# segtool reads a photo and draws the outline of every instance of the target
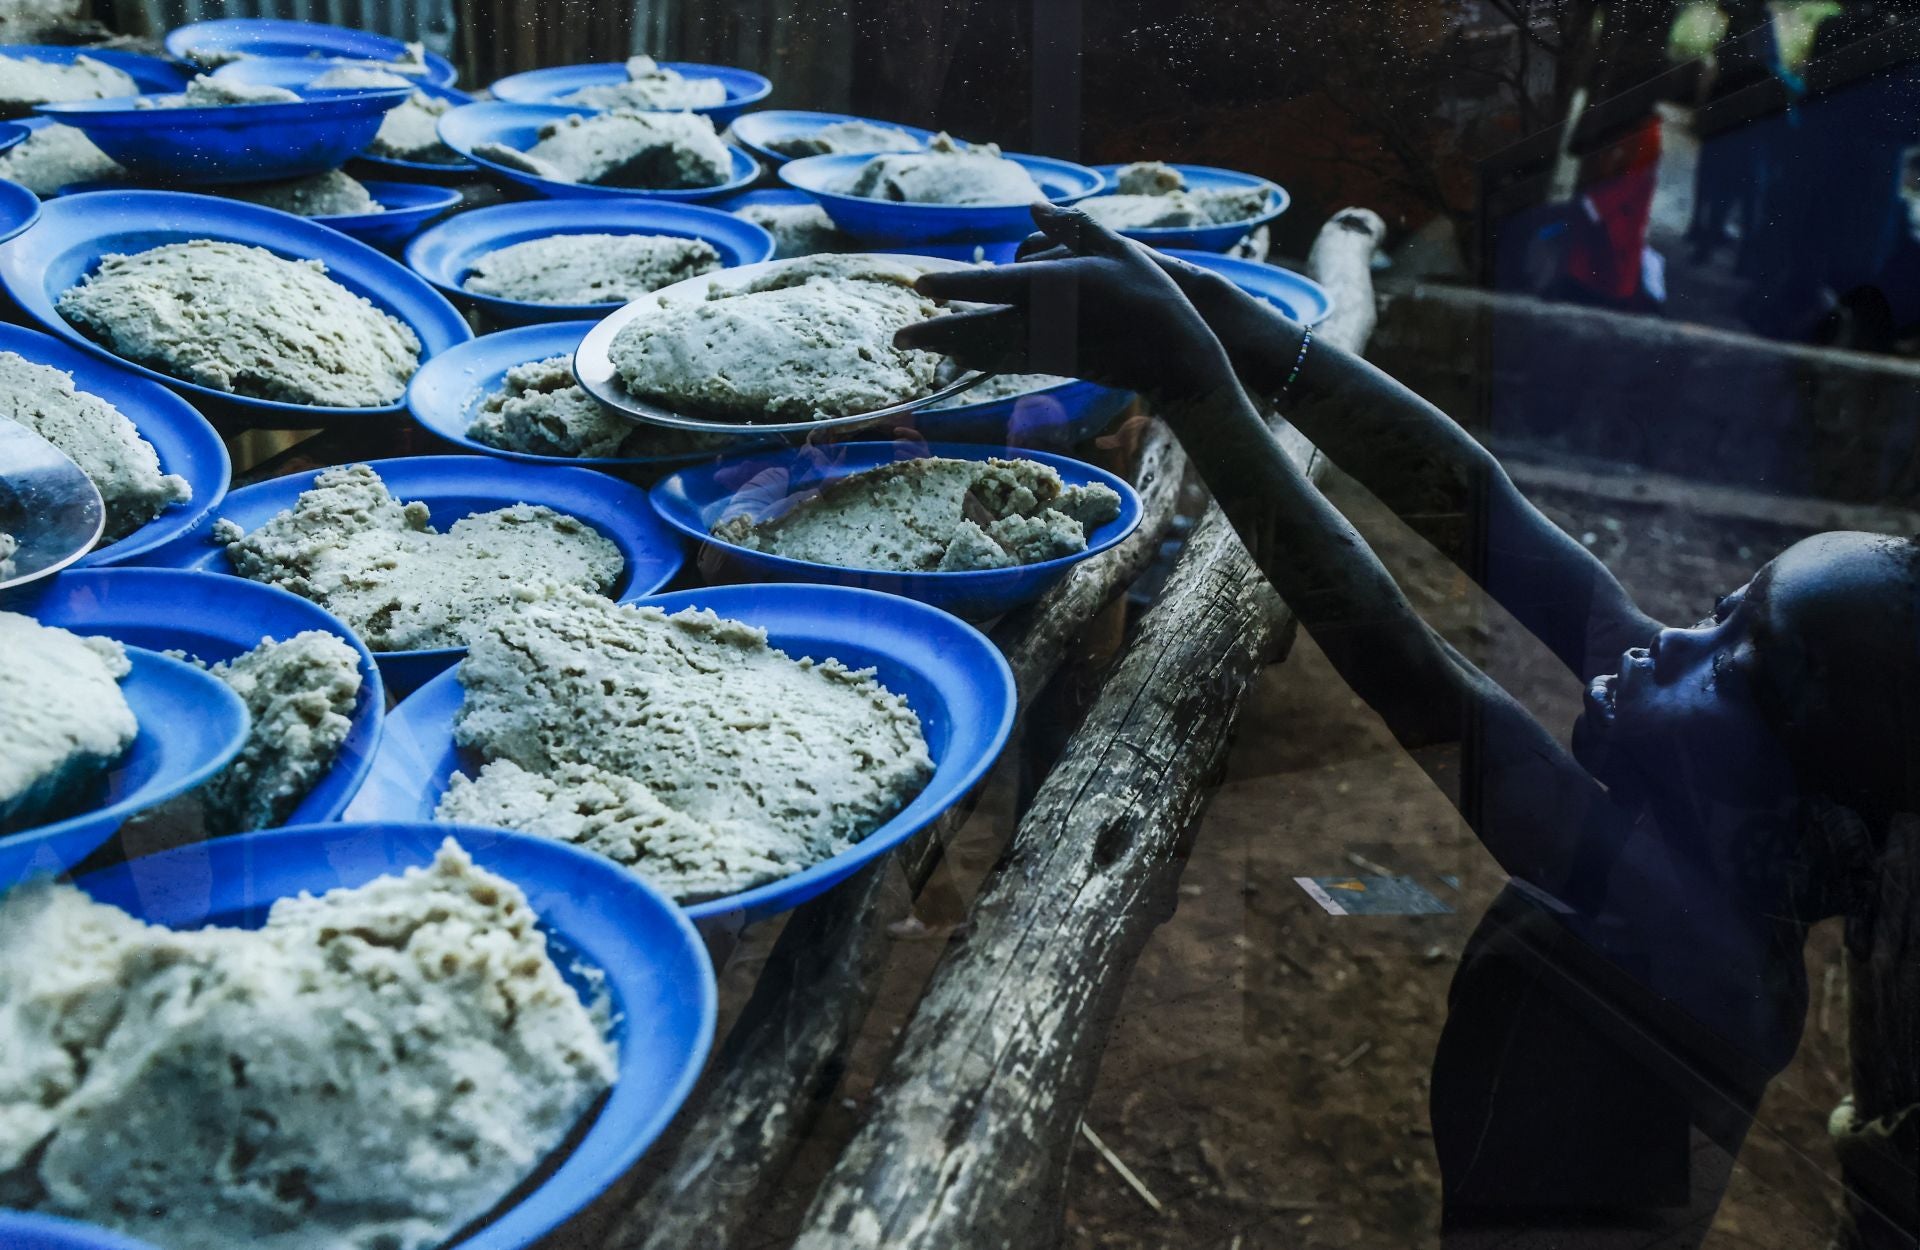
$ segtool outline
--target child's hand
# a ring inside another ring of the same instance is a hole
[[[1004,373],[1036,372],[1078,377],[1165,398],[1205,395],[1236,384],[1226,353],[1199,313],[1148,250],[1125,239],[1074,210],[1036,204],[1032,212],[1043,234],[1064,250],[1056,257],[1001,267],[927,274],[917,285],[924,293],[941,299],[995,305],[921,322],[899,332],[898,345],[943,353],[969,367]]]
[[[1148,249],[1147,254],[1184,294],[1222,345],[1234,367],[1253,390],[1271,395],[1283,387],[1304,327],[1288,318],[1280,309],[1248,293],[1226,276],[1165,253]],[[1036,232],[1023,241],[1016,252],[1019,260],[1038,262],[1071,257],[1074,252],[1045,232]]]

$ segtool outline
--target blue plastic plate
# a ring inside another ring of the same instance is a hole
[[[438,126],[441,139],[452,149],[501,180],[529,189],[548,199],[634,198],[702,202],[719,199],[745,189],[759,177],[760,168],[756,160],[742,149],[729,146],[733,174],[726,182],[710,187],[676,190],[647,190],[548,180],[474,155],[477,145],[496,142],[524,151],[535,144],[539,127],[554,120],[582,114],[582,110],[565,106],[489,101],[461,107],[443,115]]]
[[[624,60],[545,68],[512,75],[496,81],[488,90],[496,100],[519,103],[558,104],[561,97],[587,87],[616,85],[628,80]],[[717,129],[724,130],[740,113],[771,94],[772,84],[765,76],[743,69],[699,63],[668,61],[659,64],[688,78],[712,78],[720,80],[726,91],[725,103],[688,110],[710,117]],[[568,105],[569,111],[582,112],[580,105]]]
[[[720,200],[713,201],[707,206],[731,213],[751,205],[768,205],[801,206],[815,203],[813,197],[791,188],[783,187],[762,187],[737,193]]]
[[[433,218],[458,204],[463,196],[457,188],[398,182],[367,181],[363,183],[374,199],[385,207],[383,212],[359,214],[310,215],[305,220],[324,225],[386,252],[398,250]],[[139,184],[101,181],[71,184],[57,193],[64,196],[102,191],[143,189]],[[202,193],[221,195],[221,188],[206,188]]]
[[[25,141],[30,132],[29,128],[21,122],[0,123],[0,153],[4,153]]]
[[[410,88],[311,90],[294,102],[171,108],[135,108],[126,100],[95,100],[39,105],[36,111],[82,130],[102,150],[135,177],[168,181],[177,184],[240,182],[292,177],[335,169],[372,142],[385,113],[407,98]]]
[[[901,247],[874,247],[862,249],[883,254],[933,257],[957,261],[968,264],[1010,264],[1015,262],[1019,245],[1018,241],[995,241],[991,242],[925,243]]]
[[[527,463],[595,467],[677,464],[711,457],[715,452],[651,457],[563,457],[504,450],[476,441],[467,432],[483,399],[501,387],[506,373],[515,367],[561,355],[571,356],[592,324],[584,322],[563,322],[518,327],[482,336],[436,358],[420,370],[409,389],[407,405],[417,421],[434,434],[469,451]]]
[[[405,41],[365,31],[307,21],[259,18],[234,18],[196,22],[170,30],[163,41],[168,54],[191,64],[196,51],[255,57],[306,58],[339,63],[394,62],[405,55]],[[457,80],[457,69],[443,57],[430,51],[425,54],[426,80],[450,85]]]
[[[12,239],[36,224],[41,214],[41,200],[25,187],[11,181],[0,179],[0,244]]]
[[[264,57],[230,63],[213,72],[213,78],[257,85],[270,85],[298,91],[328,71],[339,67],[340,63],[303,58]],[[376,166],[390,174],[400,173],[417,178],[423,176],[442,182],[473,170],[475,166],[464,160],[442,163],[405,160],[362,152],[353,159]],[[429,81],[413,82],[413,88],[429,96],[446,100],[457,107],[474,102],[472,96],[453,87]]]
[[[679,538],[659,521],[641,488],[604,474],[581,468],[520,465],[482,456],[419,456],[369,461],[396,499],[427,502],[433,526],[443,531],[464,516],[523,503],[547,506],[590,524],[618,546],[627,564],[613,588],[612,597],[625,601],[649,595],[676,575],[685,558]],[[213,518],[232,521],[249,533],[292,505],[325,469],[273,479],[231,492]],[[465,652],[464,646],[374,653],[387,685],[398,694],[411,690],[457,661]],[[211,525],[142,557],[141,565],[229,574],[233,571],[224,547],[211,539]]]
[[[1246,291],[1274,305],[1294,320],[1309,326],[1318,324],[1333,310],[1332,296],[1320,284],[1301,274],[1270,264],[1205,251],[1165,248],[1166,253],[1225,276]]]
[[[736,118],[733,124],[733,135],[742,145],[772,167],[777,167],[792,159],[773,149],[769,144],[800,137],[836,123],[854,121],[895,128],[913,136],[922,146],[934,137],[935,132],[917,127],[847,114],[798,110],[776,110],[759,111]]]
[[[770,643],[794,657],[837,658],[853,669],[873,667],[882,686],[905,697],[920,719],[936,772],[928,784],[901,812],[845,852],[781,880],[685,908],[695,921],[725,917],[745,923],[793,908],[822,893],[919,831],[967,794],[993,765],[1010,734],[1016,699],[1012,672],[998,650],[974,628],[938,609],[900,597],[836,586],[778,584],[719,587],[678,592],[640,600],[670,612],[699,607],[767,629]],[[455,770],[478,767],[477,759],[462,759],[453,742],[454,721],[464,695],[455,670],[430,681],[393,710],[372,775],[347,814],[349,819],[427,820]]]
[[[119,685],[138,722],[138,735],[123,757],[107,772],[103,801],[86,812],[0,837],[0,893],[31,876],[64,872],[100,846],[132,815],[197,787],[225,766],[242,749],[249,727],[249,716],[240,698],[219,679],[190,664],[136,647],[126,648],[132,669]]]
[[[396,252],[402,249],[437,217],[458,205],[463,197],[457,188],[375,180],[363,184],[384,210],[377,213],[319,216],[308,219],[336,230],[382,251]]]
[[[987,241],[983,242],[925,243],[902,247],[866,246],[860,250],[889,254],[927,256],[970,263],[1006,264],[1015,262],[1019,241]],[[817,204],[815,197],[789,187],[756,188],[715,202],[711,206],[730,213],[737,213],[748,206],[765,205],[797,206]]]
[[[1140,523],[1141,505],[1136,492],[1121,478],[1067,457],[1031,449],[903,441],[826,444],[748,455],[682,469],[657,483],[650,495],[661,519],[699,545],[696,561],[703,574],[714,581],[799,582],[856,587],[904,596],[973,620],[991,619],[1042,595],[1068,573],[1074,565],[1119,543]],[[752,550],[713,538],[710,530],[721,521],[743,513],[757,520],[780,514],[799,499],[840,478],[877,467],[930,456],[978,461],[1019,457],[1052,466],[1068,486],[1101,483],[1115,490],[1122,502],[1119,517],[1089,532],[1086,551],[1039,563],[998,570],[894,573],[812,563]]]
[[[69,324],[55,309],[59,296],[96,268],[105,253],[131,253],[198,238],[225,240],[261,247],[290,259],[320,259],[334,280],[410,326],[422,343],[422,361],[473,336],[469,325],[446,300],[397,261],[334,230],[276,210],[215,197],[164,191],[123,191],[64,197],[48,202],[31,246],[0,247],[0,284],[29,317],[51,333],[148,378],[195,396],[198,407],[262,426],[305,428],[399,412],[404,397],[378,407],[351,408],[304,405],[242,396],[183,381],[116,356]]]
[[[158,1250],[153,1246],[95,1226],[51,1216],[8,1209],[0,1209],[0,1244],[12,1250]]]
[[[523,1250],[567,1221],[626,1173],[671,1121],[693,1086],[712,1044],[716,1017],[715,977],[703,944],[684,914],[637,877],[598,857],[552,840],[463,825],[320,824],[238,835],[130,861],[77,879],[78,888],[147,922],[185,930],[205,926],[258,927],[277,899],[356,885],[430,863],[446,837],[455,837],[478,866],[518,885],[537,916],[557,965],[582,998],[600,991],[608,996],[618,1057],[614,1083],[606,1099],[588,1114],[586,1132],[543,1183],[454,1246],[461,1250]]]
[[[191,76],[190,70],[174,62],[157,57],[122,50],[89,47],[14,44],[0,46],[0,57],[37,60],[55,64],[70,65],[81,55],[119,69],[133,78],[141,94],[168,94],[184,90]]]
[[[894,202],[841,193],[871,156],[856,154],[835,154],[788,161],[777,172],[782,181],[814,197],[842,230],[860,240],[881,244],[903,245],[940,242],[965,243],[1020,240],[1034,229],[1029,202],[995,205],[952,205]],[[1054,204],[1070,204],[1097,192],[1104,183],[1099,174],[1086,167],[1051,158],[1007,153],[1006,158],[1024,166]]]
[[[129,568],[72,573],[40,583],[9,608],[79,634],[105,634],[132,645],[158,651],[178,650],[209,664],[227,661],[255,648],[267,636],[284,641],[304,631],[320,630],[342,638],[358,653],[361,685],[351,716],[352,725],[333,765],[283,823],[294,824],[337,820],[370,771],[386,710],[385,690],[373,656],[348,628],[324,609],[288,591],[238,578],[165,569]]]
[[[598,320],[628,301],[578,305],[537,304],[476,294],[461,286],[481,257],[520,242],[566,234],[665,235],[706,240],[720,253],[724,268],[758,263],[771,257],[775,242],[766,230],[731,214],[702,206],[634,200],[568,201],[545,200],[487,206],[458,214],[421,233],[407,248],[405,258],[410,268],[456,302],[476,307],[501,323],[518,325],[567,320]]]
[[[76,568],[99,567],[123,562],[186,533],[205,522],[227,493],[231,472],[229,455],[217,431],[192,407],[170,391],[51,336],[24,327],[0,324],[0,350],[71,373],[76,389],[108,401],[132,422],[143,438],[155,447],[162,472],[184,476],[193,490],[190,501],[164,510],[153,520],[118,541],[100,547],[77,562]]]
[[[1159,248],[1178,248],[1225,253],[1255,229],[1278,218],[1290,206],[1290,195],[1280,186],[1257,176],[1209,166],[1173,164],[1172,168],[1181,174],[1188,190],[1249,189],[1265,188],[1268,192],[1266,209],[1258,215],[1238,221],[1205,227],[1157,227],[1121,231],[1124,235]],[[1105,180],[1101,194],[1117,194],[1119,165],[1094,166]]]
[[[920,409],[898,422],[930,441],[994,444],[1003,447],[1064,451],[1105,431],[1133,400],[1132,394],[1081,380],[1066,380],[1052,386],[1002,399]],[[956,399],[967,400],[969,392],[962,392]]]

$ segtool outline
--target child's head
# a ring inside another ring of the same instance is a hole
[[[1707,825],[1731,812],[1786,811],[1800,799],[1823,799],[1855,811],[1876,832],[1896,813],[1920,811],[1920,546],[1906,539],[1837,531],[1800,542],[1760,570],[1749,583],[1721,600],[1711,617],[1690,628],[1662,630],[1652,647],[1626,652],[1620,673],[1594,682],[1575,740],[1580,757],[1608,784],[1642,796],[1662,816]]]

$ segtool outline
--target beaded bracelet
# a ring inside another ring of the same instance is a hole
[[[1300,376],[1313,339],[1313,329],[1309,326],[1305,330],[1298,354],[1290,372],[1276,398],[1276,402],[1283,401],[1290,396],[1292,389]]]

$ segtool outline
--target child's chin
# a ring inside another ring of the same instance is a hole
[[[1589,709],[1581,712],[1573,722],[1570,745],[1575,759],[1590,772],[1598,776],[1598,767],[1611,752],[1609,744],[1610,728],[1606,717]]]
[[[1629,806],[1640,806],[1644,796],[1642,780],[1622,751],[1611,723],[1590,713],[1584,713],[1574,721],[1571,738],[1571,749],[1576,761],[1618,801]]]

